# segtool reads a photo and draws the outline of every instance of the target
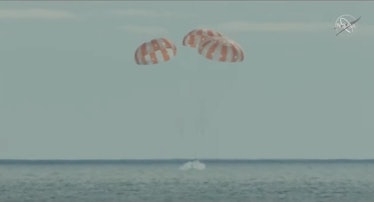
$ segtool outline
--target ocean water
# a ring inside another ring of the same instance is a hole
[[[187,160],[133,161],[18,161],[2,160],[0,164],[0,202],[119,202],[123,201],[134,202],[180,202],[229,202],[233,201],[242,202],[270,202],[274,201],[305,202],[325,201],[342,202],[374,202],[374,160],[351,161],[345,160],[326,161],[312,160],[259,160],[237,161],[213,160],[200,160],[206,165],[205,169],[195,170],[197,169],[183,170],[179,169]]]

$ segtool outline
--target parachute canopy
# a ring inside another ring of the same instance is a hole
[[[170,59],[176,55],[176,47],[173,42],[172,43],[169,39],[163,38],[157,38],[147,42],[145,42],[138,47],[135,52],[135,62],[140,65],[155,64],[159,63],[161,61],[165,62],[170,60]]]
[[[225,37],[209,37],[203,42],[199,45],[198,50],[199,54],[203,55],[205,58],[222,62],[239,62],[243,61],[244,57],[244,54],[242,48],[234,41]]]
[[[183,44],[184,46],[188,46],[194,48],[200,46],[198,45],[207,39],[207,38],[212,37],[219,37],[223,35],[219,32],[209,29],[203,28],[199,28],[201,29],[195,29],[189,32],[183,39]]]

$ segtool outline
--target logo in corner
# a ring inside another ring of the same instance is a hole
[[[336,36],[337,36],[343,32],[349,33],[349,34],[353,32],[356,27],[356,22],[360,20],[361,17],[357,18],[354,17],[354,16],[346,14],[347,15],[342,15],[337,18],[335,22],[334,28],[336,31]]]

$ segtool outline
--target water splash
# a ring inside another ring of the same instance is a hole
[[[179,169],[182,170],[193,170],[191,169],[200,170],[204,170],[206,167],[206,165],[198,160],[192,160],[194,161],[189,161],[182,165]]]

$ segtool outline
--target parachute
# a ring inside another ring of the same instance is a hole
[[[172,43],[169,39],[163,38],[157,38],[147,42],[145,42],[138,47],[135,52],[135,62],[140,65],[156,64],[160,62],[161,61],[165,62],[170,60],[170,59],[176,55],[176,51],[177,51],[176,47],[173,42]]]
[[[199,44],[198,50],[199,54],[200,54],[206,58],[212,60],[214,60],[222,62],[240,62],[244,60],[244,54],[242,48],[234,41],[225,37],[209,37],[203,42]]]
[[[193,48],[198,47],[200,43],[204,42],[207,38],[212,37],[219,37],[223,36],[222,33],[209,29],[201,28],[199,29],[195,29],[189,32],[183,39],[183,44],[184,46],[188,46]]]

